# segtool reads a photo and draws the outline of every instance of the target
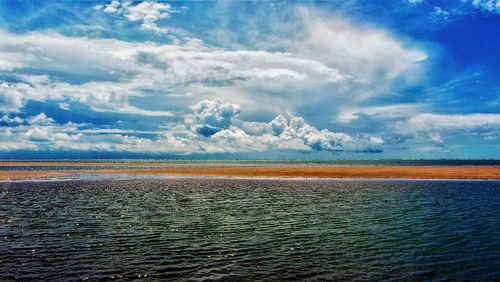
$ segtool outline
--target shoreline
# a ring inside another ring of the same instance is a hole
[[[449,180],[454,179],[461,180],[500,180],[500,166],[326,166],[322,165],[312,166],[255,166],[247,167],[233,166],[215,167],[208,165],[207,166],[174,168],[145,168],[141,166],[134,168],[119,168],[96,170],[90,165],[88,169],[68,170],[59,170],[55,169],[45,170],[8,170],[0,171],[0,180],[20,180],[60,178],[77,179],[80,174],[107,175],[135,175],[145,179],[149,175],[171,177],[207,177],[228,178],[261,179],[269,178],[274,179],[436,179]],[[85,167],[83,162],[81,165],[74,165]]]
[[[445,179],[447,178],[336,178],[300,177],[238,177],[216,176],[194,176],[172,175],[157,175],[157,177],[149,177],[152,175],[130,174],[101,174],[97,175],[86,176],[82,178],[78,175],[67,177],[39,178],[15,179],[0,179],[0,184],[5,183],[23,183],[30,182],[34,183],[39,182],[71,182],[80,181],[84,182],[103,181],[125,181],[148,180],[177,180],[181,179],[192,180],[231,180],[264,181],[279,181],[286,182],[290,181],[313,182],[323,181],[342,182],[342,181],[349,182],[355,181],[364,182],[374,182],[378,181],[382,182],[387,181],[405,181],[410,182],[414,181],[421,182],[500,182],[500,179],[487,179],[477,178],[469,179],[463,178],[457,179],[451,178]]]

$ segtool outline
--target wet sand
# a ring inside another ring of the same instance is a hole
[[[0,180],[19,180],[36,179],[59,178],[63,178],[74,177],[78,175],[77,173],[66,171],[59,171],[53,170],[55,171],[0,171]]]
[[[320,165],[312,166],[291,165],[281,166],[265,166],[261,165],[241,167],[235,166],[216,167],[199,165],[195,167],[155,168],[146,169],[142,166],[132,169],[128,168],[135,165],[128,164],[126,169],[94,169],[87,163],[82,163],[78,166],[89,167],[84,170],[38,170],[24,171],[18,170],[0,171],[0,180],[12,180],[42,178],[71,177],[81,173],[104,174],[129,174],[202,177],[202,176],[223,177],[242,177],[257,178],[261,177],[270,178],[274,177],[281,178],[399,178],[422,179],[500,179],[500,166],[331,166]]]
[[[183,162],[175,163],[149,162],[82,162],[60,161],[53,161],[49,162],[43,161],[4,161],[0,163],[0,167],[158,167],[197,166],[206,166],[206,164],[200,163],[181,163]],[[229,166],[233,164],[215,163],[210,163],[210,166]]]
[[[238,167],[216,168],[193,168],[171,169],[160,169],[142,170],[138,169],[130,170],[106,170],[100,172],[115,173],[150,174],[197,176],[241,177],[278,177],[291,178],[295,177],[306,178],[403,178],[426,179],[500,179],[500,166],[311,166],[307,167],[301,166],[265,167]]]

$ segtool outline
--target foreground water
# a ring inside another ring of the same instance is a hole
[[[39,280],[105,280],[109,279],[188,280],[220,280],[241,281],[296,279],[329,280],[373,280],[388,279],[421,280],[471,279],[476,280],[500,280],[500,181],[420,181],[388,180],[384,181],[344,180],[301,181],[297,180],[160,179],[154,180],[62,181],[56,182],[0,182],[0,279]]]

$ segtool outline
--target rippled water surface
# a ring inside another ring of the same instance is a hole
[[[331,181],[230,180],[218,179],[165,179],[155,180],[44,182],[0,182],[0,279],[39,280],[103,280],[120,278],[158,280],[218,280],[241,281],[296,279],[327,280],[372,280],[387,279],[420,280],[442,280],[451,279],[500,280],[500,181]]]

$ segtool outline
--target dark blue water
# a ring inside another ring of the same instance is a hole
[[[323,280],[479,280],[500,280],[500,181],[330,181],[229,180],[219,179],[171,179],[156,180],[45,182],[0,182],[0,280],[106,280],[110,279],[155,280],[219,280],[240,281],[300,279]]]

